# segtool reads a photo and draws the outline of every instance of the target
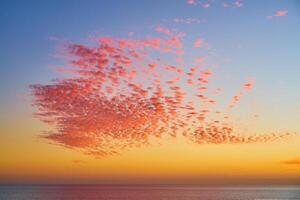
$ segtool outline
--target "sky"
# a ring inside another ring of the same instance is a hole
[[[165,183],[169,182],[207,184],[294,184],[300,182],[300,121],[300,63],[298,38],[300,34],[300,3],[295,0],[251,0],[236,1],[226,0],[188,1],[182,0],[140,1],[136,0],[116,1],[1,1],[0,76],[0,183]],[[125,76],[119,70],[115,75],[112,64],[96,68],[90,59],[99,59],[94,51],[110,55],[108,62],[125,65]],[[88,85],[97,90],[100,83],[104,88],[99,97]],[[201,127],[208,128],[210,132],[196,133]],[[160,101],[165,110],[158,109],[156,101]],[[213,131],[225,127],[225,134]],[[127,63],[118,57],[128,57],[131,62]],[[134,58],[133,52],[147,58]],[[129,100],[119,97],[120,94],[133,98]],[[158,88],[165,90],[163,94],[156,94]],[[172,94],[174,102],[166,101]],[[172,109],[178,111],[177,115],[172,113]],[[99,78],[95,71],[102,72]],[[85,62],[73,64],[81,59]],[[156,64],[155,69],[148,64]],[[210,114],[200,114],[204,110]],[[112,100],[115,95],[118,103]],[[145,89],[149,94],[143,95]]]

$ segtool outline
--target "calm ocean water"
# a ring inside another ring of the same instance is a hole
[[[89,199],[96,200],[96,199],[103,200],[300,200],[300,187],[220,187],[207,187],[185,186],[125,186],[91,185],[36,185],[32,186],[26,185],[27,186],[15,185],[0,185],[0,199],[3,200],[85,200]]]

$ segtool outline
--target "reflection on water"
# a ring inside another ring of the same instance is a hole
[[[119,186],[97,185],[54,185],[14,186],[2,185],[0,188],[0,200],[57,200],[55,199],[64,200],[84,200],[88,199],[111,200],[296,200],[300,200],[300,187],[213,187],[179,186]]]

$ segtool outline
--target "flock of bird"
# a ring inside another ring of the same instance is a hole
[[[35,84],[30,86],[34,99],[34,105],[37,109],[36,116],[42,121],[54,127],[54,131],[43,132],[42,137],[69,148],[79,149],[86,153],[99,157],[118,154],[127,149],[150,145],[155,141],[161,141],[167,138],[183,137],[196,144],[220,144],[253,143],[271,141],[288,137],[290,133],[251,135],[239,133],[234,126],[230,117],[227,112],[235,107],[243,96],[253,88],[255,82],[251,80],[244,83],[241,88],[228,104],[225,112],[218,110],[216,105],[219,103],[216,97],[221,93],[222,88],[215,88],[211,86],[211,78],[214,74],[213,70],[205,64],[206,56],[197,57],[191,66],[185,63],[184,39],[186,35],[161,27],[155,29],[161,36],[143,39],[119,39],[106,37],[98,38],[95,46],[90,46],[78,44],[67,44],[66,48],[68,52],[69,71],[73,73],[71,77],[54,80],[50,85]],[[195,49],[202,49],[205,42],[199,38],[194,44]]]

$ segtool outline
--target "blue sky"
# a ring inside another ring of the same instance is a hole
[[[135,32],[138,38],[152,34],[155,27],[161,25],[179,30],[194,36],[203,38],[212,45],[215,55],[214,62],[219,63],[224,59],[233,59],[230,63],[224,64],[225,67],[220,69],[220,73],[230,73],[232,77],[236,74],[237,79],[243,80],[245,76],[253,76],[267,90],[272,90],[274,84],[283,84],[289,96],[295,96],[294,91],[299,90],[300,58],[298,54],[300,47],[298,40],[300,33],[300,2],[284,0],[254,1],[244,1],[244,6],[238,9],[224,9],[221,1],[217,1],[208,9],[203,9],[198,6],[190,6],[184,0],[170,1],[140,1],[136,0],[120,1],[77,1],[1,1],[1,42],[0,51],[2,56],[1,63],[1,78],[0,82],[1,100],[1,108],[7,108],[15,103],[17,96],[26,94],[28,85],[32,83],[45,83],[58,75],[51,71],[51,66],[61,64],[62,61],[54,57],[59,42],[49,39],[54,37],[63,40],[86,43],[88,37],[94,35],[109,35],[119,37],[126,37],[129,31]],[[195,18],[206,20],[205,23],[190,25],[173,23],[173,18]],[[288,15],[285,17],[268,20],[267,16],[274,15],[277,10],[288,10]]]

